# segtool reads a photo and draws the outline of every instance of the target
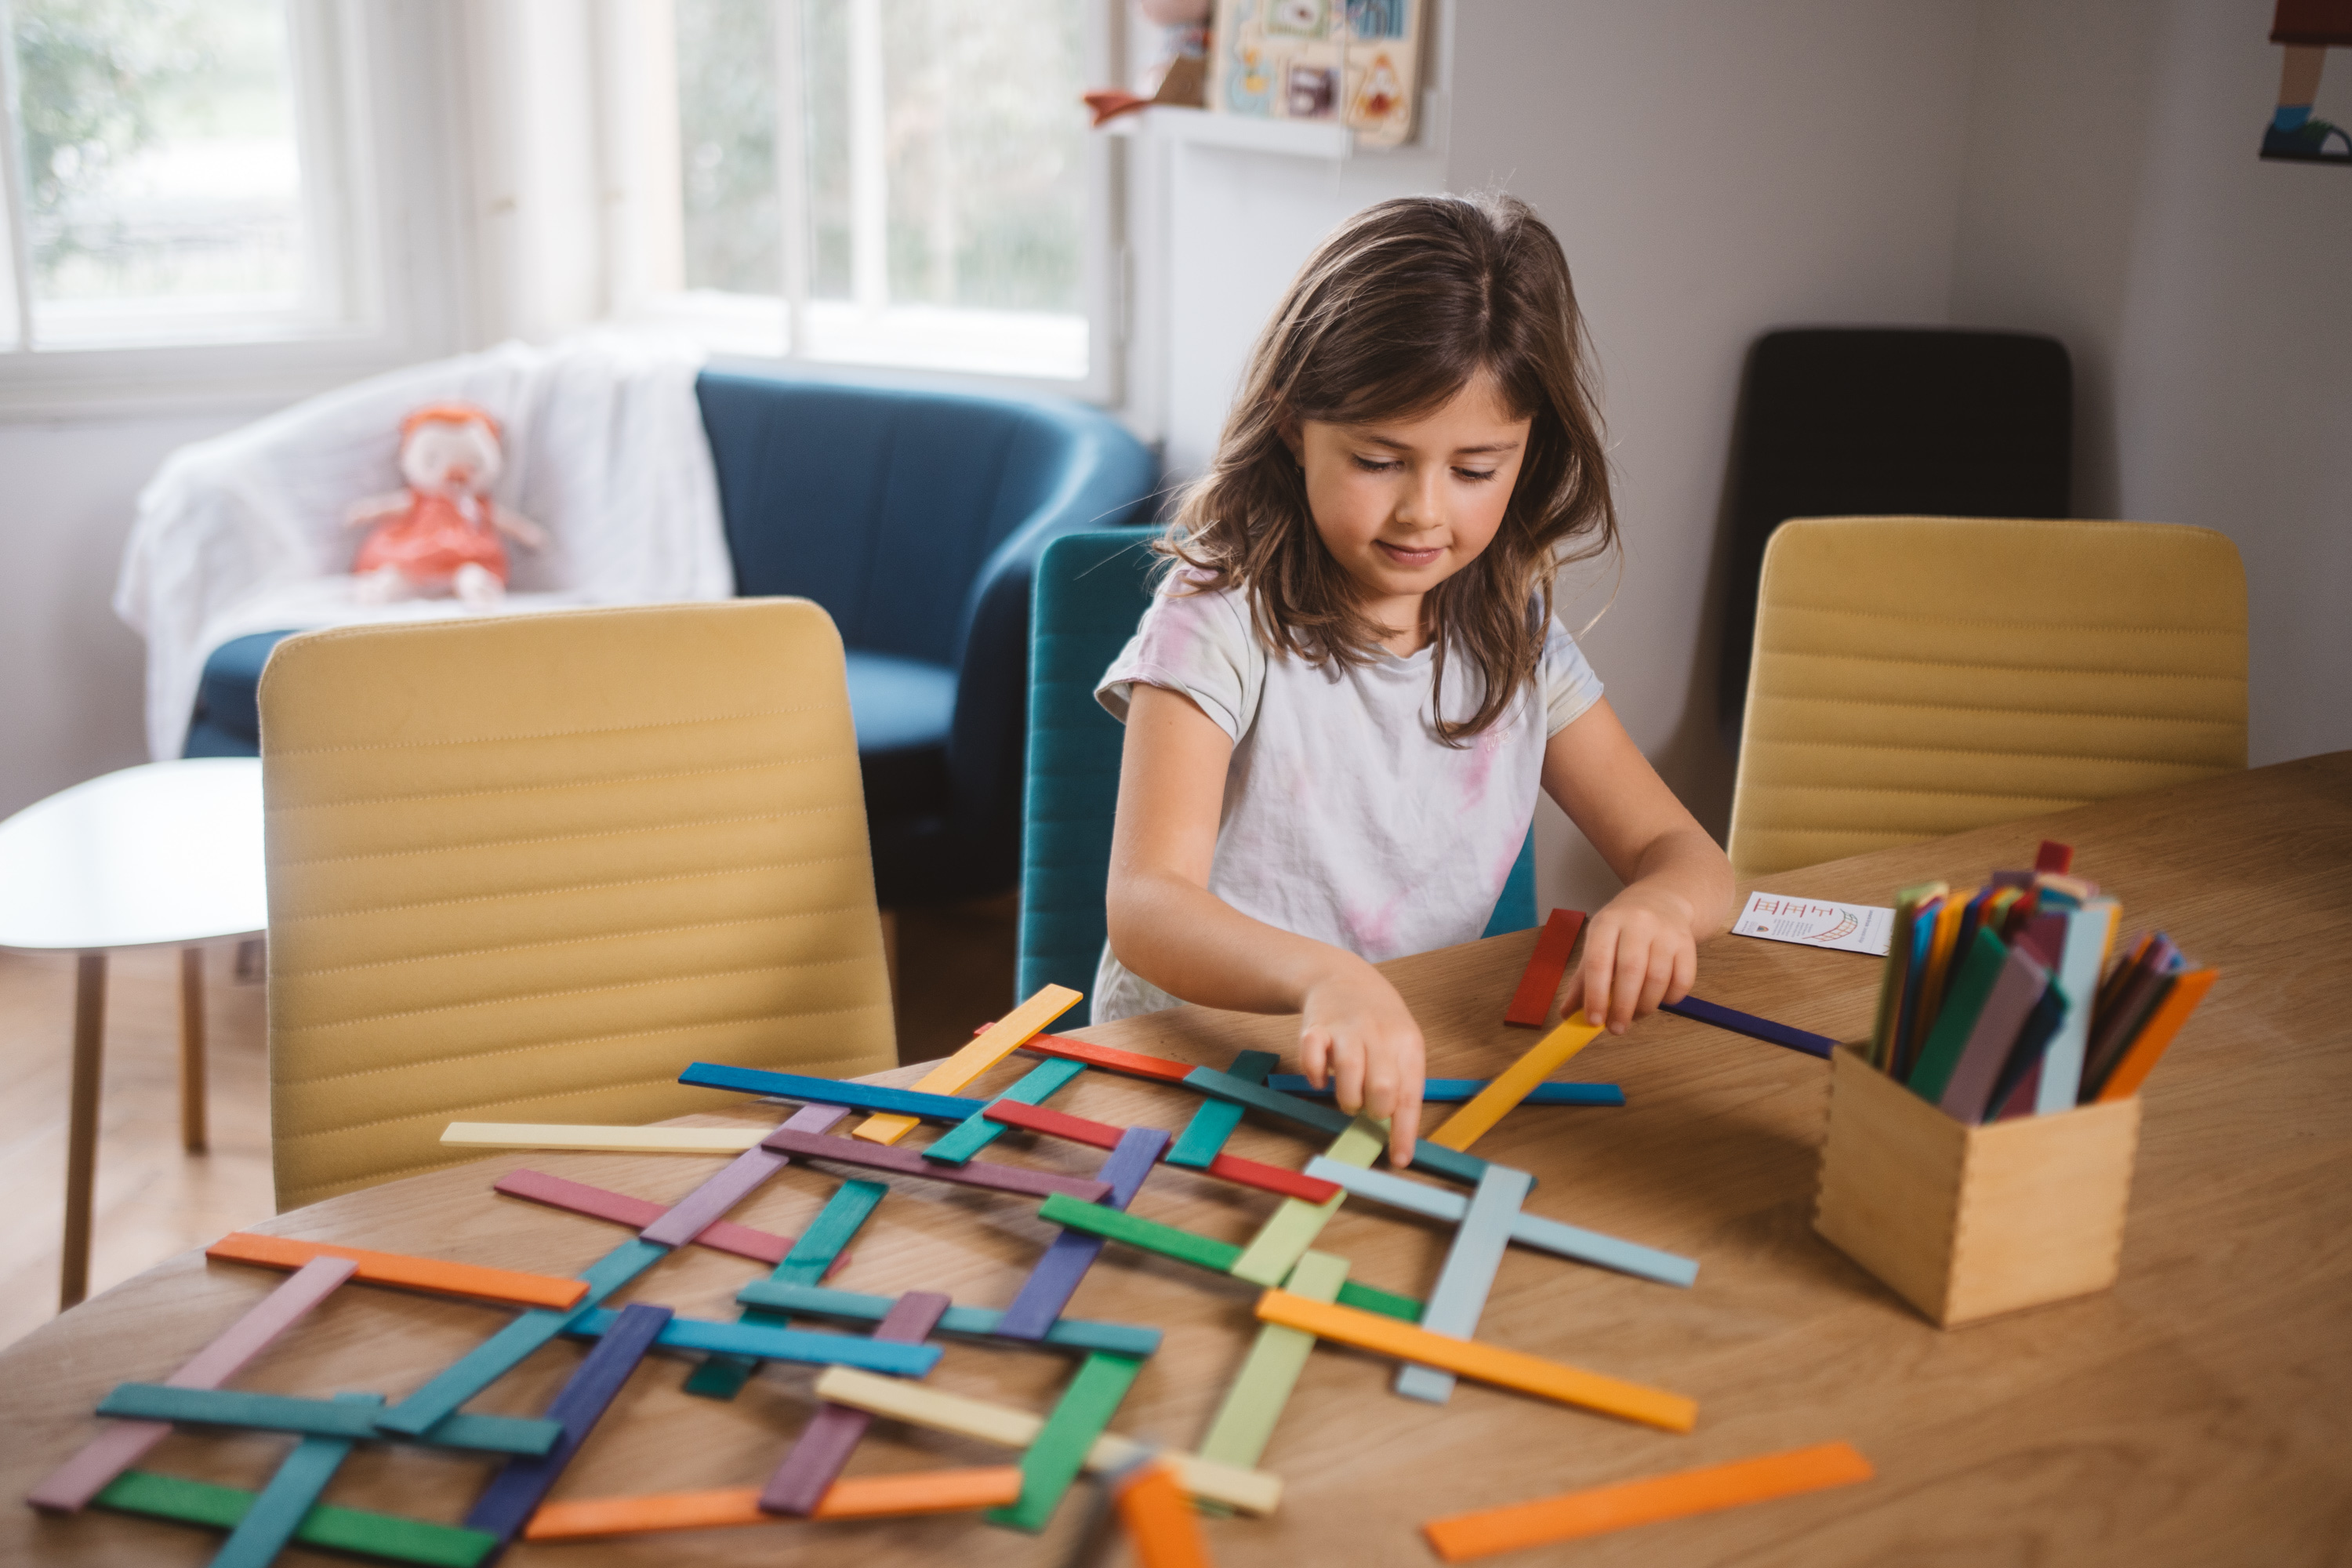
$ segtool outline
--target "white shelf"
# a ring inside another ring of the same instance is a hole
[[[1353,152],[1354,135],[1343,124],[1215,113],[1190,108],[1154,106],[1114,121],[1105,129],[1109,134],[1162,139],[1191,144],[1320,159],[1343,159]]]

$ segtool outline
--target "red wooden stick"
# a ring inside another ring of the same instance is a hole
[[[1097,1067],[1172,1082],[1181,1082],[1194,1065],[1097,1045],[1073,1038],[1038,1034],[1018,1048],[1040,1055],[1076,1060]]]
[[[1115,1149],[1126,1129],[1042,1107],[1002,1100],[989,1104],[982,1113],[992,1121],[1106,1149]],[[1324,1203],[1341,1190],[1335,1183],[1222,1152],[1202,1170],[1207,1174],[1286,1196]]]
[[[1505,1016],[1507,1025],[1539,1028],[1546,1023],[1570,955],[1587,916],[1581,911],[1554,908],[1548,919]]]

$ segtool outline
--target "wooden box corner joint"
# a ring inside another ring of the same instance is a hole
[[[1941,1328],[2103,1290],[2116,1279],[2139,1123],[2138,1098],[1980,1126],[1959,1123],[1874,1068],[1850,1044],[1834,1054],[1814,1229]]]

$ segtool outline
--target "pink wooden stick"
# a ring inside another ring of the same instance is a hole
[[[344,1258],[319,1257],[307,1263],[165,1380],[168,1386],[216,1389],[357,1271],[357,1263]],[[76,1512],[173,1430],[170,1422],[122,1421],[110,1426],[35,1488],[26,1500],[34,1508],[50,1511]]]
[[[500,1178],[494,1184],[495,1191],[583,1215],[641,1229],[670,1212],[665,1205],[527,1169],[521,1169]],[[762,1231],[729,1221],[719,1221],[692,1238],[705,1246],[773,1265],[788,1252],[795,1238]]]
[[[643,1227],[643,1239],[676,1247],[700,1237],[739,1203],[789,1163],[790,1154],[755,1145],[701,1184],[664,1215]],[[785,1121],[781,1127],[808,1133],[824,1133],[851,1112],[845,1107],[808,1105]]]

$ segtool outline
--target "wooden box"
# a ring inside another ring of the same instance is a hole
[[[2138,1098],[1982,1126],[1965,1126],[1875,1068],[1855,1045],[1835,1052],[1815,1224],[1819,1232],[1942,1328],[2095,1291],[2112,1286],[2116,1273],[2138,1128]]]

